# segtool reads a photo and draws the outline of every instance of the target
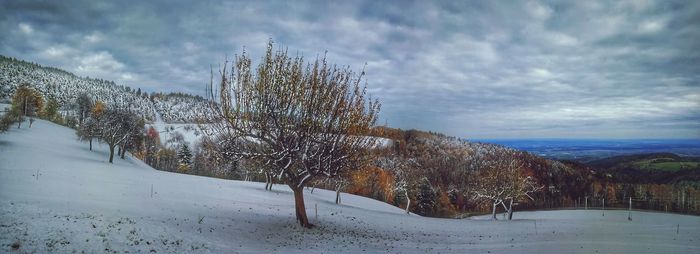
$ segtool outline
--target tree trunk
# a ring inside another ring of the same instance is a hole
[[[299,187],[301,188],[293,188],[295,200],[295,202],[296,218],[302,227],[307,228],[312,228],[313,226],[308,220],[305,208],[304,200],[303,195],[303,187]]]
[[[492,213],[492,218],[493,220],[497,220],[496,216],[496,212],[498,203],[494,202],[493,204]]]
[[[513,201],[512,198],[509,202],[508,211],[508,217],[507,215],[508,220],[512,220],[513,212]]]
[[[126,148],[123,148],[121,152],[121,156],[120,154],[121,159],[125,159],[125,154],[127,150]]]
[[[93,148],[92,144],[93,138],[89,138],[89,148],[91,152],[92,150],[92,146]]]
[[[113,163],[113,159],[114,155],[115,145],[111,145],[109,146],[110,150],[109,163]]]
[[[265,174],[266,180],[266,185],[265,189],[269,191],[271,191],[272,185],[271,180],[271,176],[270,174],[266,172]]]
[[[407,214],[410,214],[410,207],[411,201],[409,195],[408,197],[408,193],[406,189],[404,192],[404,193],[406,197],[407,200],[406,211]]]
[[[118,148],[117,155],[120,156],[122,152],[122,145],[119,145]]]
[[[335,202],[336,204],[340,204],[341,202],[340,192],[340,188],[336,188],[336,198]]]

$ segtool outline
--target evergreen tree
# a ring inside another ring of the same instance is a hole
[[[417,212],[422,215],[430,215],[433,211],[434,206],[436,202],[436,193],[431,184],[429,180],[425,176],[420,180],[418,192],[416,196],[417,202]]]
[[[81,125],[82,125],[84,119],[86,119],[89,115],[92,110],[92,108],[94,105],[93,101],[90,98],[87,93],[81,93],[76,100],[77,107],[78,113],[78,120]]]
[[[183,143],[178,151],[178,158],[181,165],[185,165],[189,166],[191,163],[192,155],[190,150],[187,144],[185,143]]]
[[[47,102],[46,106],[44,109],[42,113],[44,118],[50,121],[56,121],[58,114],[59,105],[57,100],[55,98],[51,97],[47,100]]]

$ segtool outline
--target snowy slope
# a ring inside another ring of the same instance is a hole
[[[188,144],[190,148],[193,148],[197,142],[199,142],[204,134],[196,123],[167,123],[163,120],[162,115],[159,111],[154,110],[155,119],[153,123],[146,125],[146,128],[153,127],[159,134],[161,142],[165,143],[179,133],[183,137],[184,141]]]
[[[301,229],[294,221],[292,194],[286,186],[276,185],[273,192],[265,191],[262,183],[233,181],[156,171],[136,159],[116,159],[114,164],[107,163],[106,147],[98,145],[94,152],[88,150],[87,144],[78,142],[72,130],[47,122],[38,120],[31,129],[11,129],[8,133],[0,135],[0,252],[11,252],[13,243],[18,243],[21,252],[133,252],[182,253],[186,252],[243,253],[360,253],[364,252],[421,253],[431,252],[450,253],[692,253],[700,252],[700,217],[653,213],[633,212],[634,221],[628,221],[625,211],[606,211],[605,217],[598,211],[559,211],[515,213],[516,221],[486,221],[482,217],[462,220],[427,218],[403,214],[401,209],[371,199],[343,194],[343,205],[334,205],[334,192],[319,190],[305,195],[310,220],[319,227],[309,230]],[[318,218],[315,214],[314,206],[318,206]]]

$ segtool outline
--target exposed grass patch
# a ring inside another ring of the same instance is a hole
[[[676,171],[684,169],[688,169],[697,168],[700,163],[692,161],[676,161],[671,158],[654,158],[656,159],[645,160],[632,163],[634,167],[643,170],[652,171],[656,170],[667,171]]]

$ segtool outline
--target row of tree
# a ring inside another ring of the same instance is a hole
[[[92,151],[93,144],[93,140],[96,139],[108,145],[110,153],[108,162],[113,163],[115,153],[124,160],[127,151],[140,151],[144,140],[144,119],[138,115],[126,109],[118,108],[107,108],[104,103],[100,101],[93,102],[87,94],[78,95],[78,103],[79,126],[77,134],[80,139],[88,142]]]
[[[13,123],[17,123],[17,128],[21,128],[23,122],[27,119],[29,119],[29,128],[31,128],[35,118],[40,118],[52,121],[54,121],[59,117],[58,114],[59,107],[58,103],[54,98],[50,97],[45,100],[41,93],[40,93],[27,83],[22,83],[15,91],[12,97],[11,105],[10,109],[3,113],[2,117],[0,119],[0,132],[7,131]]]

